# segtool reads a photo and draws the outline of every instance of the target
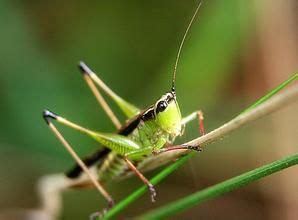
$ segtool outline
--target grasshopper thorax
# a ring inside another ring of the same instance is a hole
[[[181,134],[181,115],[180,111],[179,106],[176,99],[176,95],[174,91],[171,91],[162,96],[158,101],[144,112],[142,117],[143,121],[151,120],[155,122],[156,126],[157,126],[170,135],[175,137]]]

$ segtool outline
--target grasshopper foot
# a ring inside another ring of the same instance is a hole
[[[199,146],[187,146],[187,149],[192,150],[194,150],[200,152],[202,151],[202,148]]]
[[[157,194],[155,189],[153,185],[151,183],[147,185],[149,186],[148,187],[150,192],[151,197],[151,201],[154,202],[156,201],[155,198]]]
[[[103,218],[103,217],[107,211],[107,209],[105,209],[99,212],[95,212],[93,213],[89,216],[89,220],[97,220]]]
[[[95,212],[90,215],[89,218],[91,220],[95,220],[102,219],[104,216],[108,211],[110,209],[114,206],[115,203],[114,200],[113,201],[112,199],[108,201],[108,207],[103,209],[102,211]]]

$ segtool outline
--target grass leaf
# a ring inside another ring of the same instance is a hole
[[[227,180],[220,183],[197,192],[164,206],[156,209],[138,217],[136,219],[140,220],[157,219],[163,219],[170,216],[174,215],[187,209],[195,206],[203,202],[239,188],[264,177],[287,168],[298,164],[298,154],[296,154],[260,167],[253,170]]]
[[[256,107],[257,106],[270,98],[292,82],[298,79],[298,73],[294,73],[290,78],[285,81],[268,93],[264,96],[262,97],[249,107],[242,112],[243,113],[248,111]]]

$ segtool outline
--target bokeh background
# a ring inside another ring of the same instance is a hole
[[[193,0],[183,1],[64,1],[1,0],[0,5],[0,174],[0,219],[12,219],[17,210],[30,209],[38,206],[39,201],[34,187],[38,178],[49,173],[63,172],[73,165],[73,161],[48,129],[41,117],[42,109],[48,108],[74,121],[93,129],[110,132],[115,130],[103,111],[99,107],[77,69],[77,61],[83,60],[94,69],[107,84],[123,97],[141,107],[145,107],[152,103],[170,88],[171,75],[177,50],[183,34],[198,2]],[[185,43],[177,73],[177,93],[182,113],[187,114],[196,109],[202,109],[205,114],[205,127],[210,131],[235,116],[255,100],[286,79],[298,69],[298,2],[294,0],[216,1],[205,1]],[[158,201],[152,205],[146,194],[120,215],[118,219],[126,219],[231,177],[297,151],[298,118],[298,104],[291,106],[251,124],[245,128],[208,147],[158,186]],[[178,215],[176,219],[283,219],[298,219],[297,167],[279,173]],[[95,190],[70,191],[63,194],[64,208],[61,219],[85,219],[92,213],[105,205],[104,201]],[[96,150],[98,144],[71,129],[63,129],[64,134],[82,157]],[[108,189],[118,202],[142,184],[135,177],[121,182],[110,183]],[[198,123],[194,123],[187,128],[184,141],[198,136],[196,127]],[[152,176],[156,171],[147,173],[148,177]]]

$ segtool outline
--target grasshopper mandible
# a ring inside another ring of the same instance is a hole
[[[49,182],[56,178],[44,178],[40,185],[41,194],[43,195],[45,209],[55,217],[58,213],[60,204],[47,197],[53,197],[54,188],[58,191],[68,188],[77,187],[85,187],[94,186],[104,196],[108,203],[108,209],[114,205],[114,201],[110,195],[104,188],[102,184],[118,177],[123,176],[130,172],[134,173],[143,183],[147,185],[153,202],[155,201],[156,192],[154,187],[138,169],[138,165],[145,159],[165,152],[183,149],[195,150],[200,151],[200,147],[196,147],[184,145],[174,145],[175,138],[182,135],[186,124],[191,121],[197,118],[199,119],[199,126],[201,134],[204,134],[203,116],[201,111],[196,111],[186,117],[182,117],[176,97],[176,90],[175,86],[177,67],[180,55],[185,39],[202,3],[200,3],[196,9],[186,29],[179,47],[174,68],[171,89],[162,96],[153,104],[143,110],[126,101],[115,93],[83,62],[79,62],[79,67],[84,79],[100,105],[114,124],[118,132],[116,133],[106,133],[94,131],[81,126],[66,119],[48,110],[43,110],[43,117],[51,130],[71,155],[76,162],[75,167],[59,180],[55,187],[51,188]],[[54,124],[54,121],[81,132],[91,137],[101,144],[102,148],[94,154],[82,161]],[[101,90],[110,98],[114,101],[127,118],[126,122],[122,125],[106,102],[100,92]],[[93,217],[97,216],[100,213],[96,213]]]

